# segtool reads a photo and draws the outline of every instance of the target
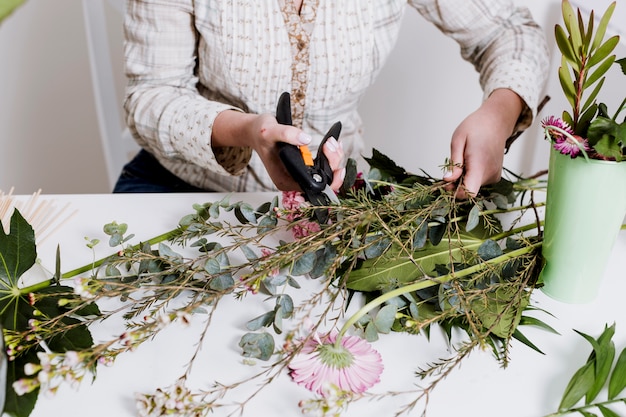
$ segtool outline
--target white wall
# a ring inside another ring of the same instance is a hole
[[[109,192],[99,140],[91,87],[80,0],[27,0],[25,4],[0,25],[0,190],[7,192],[11,186],[16,186],[16,193],[31,193],[41,187],[45,193],[68,193]]]
[[[80,0],[28,0],[25,4],[0,26],[0,190],[6,191],[14,185],[17,193],[31,193],[41,187],[45,193],[105,193],[109,191],[95,114]],[[448,153],[450,136],[457,124],[479,104],[481,97],[476,74],[471,66],[460,59],[457,46],[424,21],[415,11],[408,9],[399,43],[378,81],[369,92],[361,106],[367,137],[370,144],[393,158],[410,170],[424,169],[433,175],[440,175],[439,167]],[[507,156],[504,164],[515,171],[530,174],[547,166],[547,148],[535,123]],[[552,39],[553,27],[559,16],[560,0],[518,0],[530,8],[537,21],[545,25],[547,36]],[[547,91],[552,98],[543,115],[558,114],[566,107],[553,69]],[[611,102],[619,101],[626,90],[626,80],[615,67],[617,86],[613,81],[603,94],[615,92],[615,97],[603,100]],[[115,43],[120,43],[120,19],[110,19]],[[120,90],[123,83],[121,63],[115,62],[119,72]],[[624,14],[626,7],[624,0],[618,0],[618,10]],[[626,48],[620,46],[617,57],[626,56]]]

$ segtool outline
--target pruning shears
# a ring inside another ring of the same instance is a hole
[[[299,185],[307,201],[316,206],[328,206],[331,202],[338,203],[338,198],[330,186],[333,179],[333,172],[328,160],[322,151],[324,143],[331,137],[338,140],[342,127],[341,122],[336,122],[331,127],[321,141],[315,160],[307,145],[297,146],[282,142],[278,143],[279,156],[291,176]],[[283,92],[280,97],[277,105],[276,118],[279,124],[292,125],[290,96],[288,92]],[[320,223],[326,223],[328,216],[328,211],[324,209],[315,210],[315,216]]]

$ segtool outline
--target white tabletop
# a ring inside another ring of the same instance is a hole
[[[546,355],[540,354],[517,342],[513,343],[510,366],[503,370],[489,352],[476,351],[456,370],[437,387],[430,397],[428,416],[538,417],[556,411],[562,393],[573,372],[585,362],[591,346],[571,329],[576,329],[597,337],[606,324],[618,323],[615,340],[618,350],[626,346],[626,323],[623,312],[623,295],[626,291],[623,257],[626,252],[626,233],[620,232],[598,297],[592,304],[570,305],[552,300],[539,291],[534,291],[533,304],[552,313],[556,317],[538,316],[560,332],[560,336],[529,327],[523,331]],[[183,373],[202,327],[201,319],[196,318],[191,326],[185,328],[174,325],[134,352],[121,355],[112,367],[99,367],[95,382],[85,381],[78,390],[66,386],[52,398],[40,396],[32,417],[64,416],[71,417],[120,417],[137,415],[134,400],[134,392],[153,392],[156,388],[171,385]],[[91,250],[85,246],[85,237],[101,239],[102,243],[96,247],[98,257],[111,253],[101,226],[112,221],[127,223],[136,243],[174,228],[182,216],[193,212],[192,204],[222,199],[222,194],[134,195],[64,195],[44,196],[60,205],[70,202],[77,214],[37,249],[44,266],[53,270],[56,246],[60,243],[63,272],[91,261]],[[262,369],[262,361],[255,366],[244,365],[237,342],[246,331],[245,322],[267,310],[259,297],[244,301],[224,300],[215,317],[199,358],[196,362],[190,383],[196,388],[206,388],[216,381],[227,383],[252,375]],[[443,337],[433,332],[430,343],[425,337],[400,334],[383,335],[373,346],[381,353],[385,367],[380,383],[371,389],[372,393],[409,390],[419,383],[413,373],[428,363],[451,355]],[[243,416],[301,416],[297,402],[311,397],[311,393],[291,382],[286,373],[265,389],[244,408]],[[391,416],[398,407],[408,401],[411,397],[394,397],[378,401],[359,401],[349,407],[346,416]],[[254,205],[271,199],[271,194],[233,194],[231,201],[243,200]],[[245,399],[256,387],[248,385],[227,395],[223,402],[236,403]],[[213,415],[225,416],[237,408],[216,410]],[[122,329],[104,327],[93,332],[118,332]],[[408,415],[419,416],[423,410],[419,407]]]

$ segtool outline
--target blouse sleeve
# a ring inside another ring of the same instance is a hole
[[[251,153],[250,148],[219,148],[214,152],[211,145],[211,136],[214,120],[219,113],[229,109],[242,111],[230,105],[208,100],[201,95],[196,87],[198,80],[195,71],[197,60],[197,33],[194,27],[193,0],[129,0],[124,25],[125,46],[125,67],[128,83],[126,88],[124,106],[127,124],[139,144],[161,158],[180,159],[222,174],[239,174],[248,163]]]
[[[517,93],[524,101],[526,105],[516,127],[516,131],[522,130],[529,126],[536,113],[548,72],[549,62],[549,54],[543,32],[535,22],[527,9],[516,7],[511,0],[409,0],[410,4],[423,16],[438,27],[444,34],[454,39],[460,45],[462,57],[473,64],[480,75],[480,83],[486,98],[497,88],[508,88]]]

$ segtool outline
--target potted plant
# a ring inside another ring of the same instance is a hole
[[[617,60],[613,52],[619,41],[619,35],[605,39],[606,30],[616,5],[612,2],[596,25],[593,10],[586,23],[579,9],[575,12],[568,0],[562,0],[563,27],[557,23],[554,36],[563,58],[558,74],[564,94],[572,108],[571,113],[565,110],[561,118],[551,116],[541,121],[547,138],[552,144],[549,165],[543,249],[544,265],[541,275],[544,292],[554,298],[566,302],[579,303],[591,301],[596,295],[608,259],[626,213],[626,118],[618,119],[626,107],[626,98],[612,115],[605,104],[597,102],[597,98],[604,84],[607,71],[616,63],[626,75],[626,58]]]

